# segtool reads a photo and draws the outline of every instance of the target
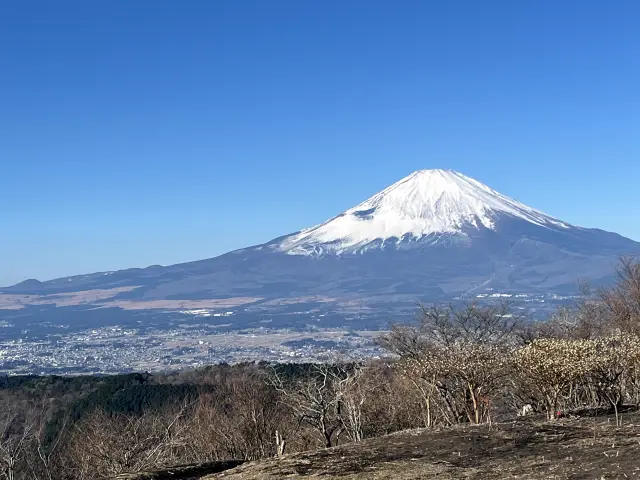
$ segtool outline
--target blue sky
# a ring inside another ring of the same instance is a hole
[[[47,279],[72,274],[200,259],[259,242],[323,221],[419,168],[452,168],[483,181],[495,189],[571,223],[608,229],[640,241],[640,87],[640,2],[632,1],[371,1],[194,0],[187,2],[151,0],[97,2],[28,0],[0,5],[0,286],[31,278]]]

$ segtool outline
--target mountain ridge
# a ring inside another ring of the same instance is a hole
[[[438,300],[490,288],[521,292],[575,292],[578,279],[605,284],[613,273],[618,257],[640,253],[640,243],[611,232],[574,226],[514,200],[471,178],[450,170],[421,170],[413,173],[324,223],[264,243],[235,250],[216,257],[177,264],[79,275],[42,282],[30,281],[0,289],[4,294],[49,295],[90,290],[135,287],[119,291],[116,298],[132,302],[174,301],[184,299],[254,298],[269,302],[316,295],[336,299],[370,298],[394,302],[400,298]],[[332,223],[348,217],[347,225]],[[324,227],[321,235],[312,236]]]

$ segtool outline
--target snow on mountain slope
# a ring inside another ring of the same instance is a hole
[[[469,228],[494,230],[497,216],[507,215],[542,227],[568,229],[570,225],[507,197],[475,180],[455,171],[434,169],[416,171],[355,207],[322,224],[287,237],[277,246],[278,250],[295,255],[306,255],[326,252],[345,253],[366,249],[368,245],[383,245],[386,240],[416,239],[436,234],[451,235],[464,237]]]

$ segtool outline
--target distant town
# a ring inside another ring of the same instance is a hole
[[[384,330],[385,323],[378,322],[379,328],[367,328],[362,319],[350,318],[341,325],[325,320],[330,314],[317,311],[287,312],[288,318],[298,318],[299,322],[289,327],[282,327],[282,321],[274,322],[263,314],[262,320],[248,322],[243,318],[244,311],[201,309],[191,309],[170,313],[170,321],[149,326],[138,320],[139,326],[134,324],[101,326],[95,328],[75,329],[69,325],[59,324],[47,334],[32,335],[29,329],[23,330],[19,336],[2,336],[0,342],[0,373],[12,375],[24,374],[105,374],[138,371],[154,372],[195,368],[211,364],[251,361],[284,362],[301,362],[351,360],[379,357],[386,354],[374,341]],[[560,304],[572,301],[574,297],[546,294],[504,293],[488,291],[474,295],[475,300],[482,302],[505,300],[512,302],[514,312],[532,319],[551,312]],[[8,318],[0,321],[0,334],[15,326]]]

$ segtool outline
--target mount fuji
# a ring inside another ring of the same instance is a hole
[[[395,305],[414,308],[416,301],[438,301],[466,295],[479,296],[497,292],[514,296],[576,294],[579,279],[602,285],[610,281],[619,256],[640,254],[640,244],[614,233],[575,226],[516,201],[463,174],[448,170],[421,170],[411,174],[359,204],[319,225],[275,239],[265,244],[237,250],[214,258],[182,264],[89,274],[42,282],[32,280],[0,290],[4,297],[36,298],[40,302],[56,303],[58,298],[77,299],[80,294],[85,306],[116,307],[123,309],[179,309],[209,306],[224,308],[242,305],[244,309],[281,309],[293,305],[305,305],[306,311],[317,311],[318,304],[357,314],[376,310],[386,315],[395,314]]]
[[[511,199],[468,177],[450,170],[423,170],[415,172],[365,201],[323,224],[290,236],[281,243],[280,250],[293,254],[307,255],[328,252],[337,254],[363,252],[373,248],[384,248],[388,243],[398,248],[405,248],[415,241],[423,244],[453,239],[464,240],[475,231],[486,229],[496,231],[500,218],[511,218],[549,229],[555,228],[570,229],[569,225]]]

